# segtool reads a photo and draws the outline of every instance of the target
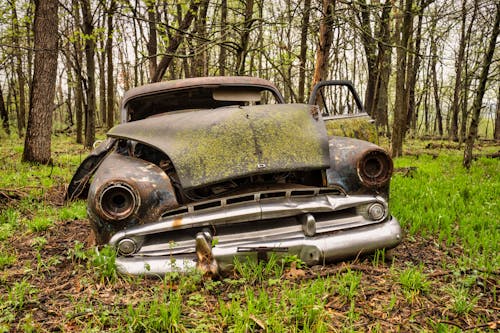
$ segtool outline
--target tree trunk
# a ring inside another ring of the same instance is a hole
[[[99,112],[101,116],[101,122],[104,128],[107,122],[106,99],[106,56],[105,52],[104,41],[100,41],[101,45],[99,49],[104,51],[99,51],[98,54],[99,79]]]
[[[496,140],[500,140],[500,84],[498,84],[497,100],[496,107],[495,127],[494,134],[494,139]]]
[[[95,115],[96,111],[95,80],[95,61],[94,57],[95,53],[95,42],[94,38],[85,38],[85,45],[86,71],[87,76],[86,85],[86,102],[87,100],[85,111],[85,147],[92,148],[95,138]],[[86,36],[92,36],[94,32],[94,28],[92,20],[92,15],[91,11],[90,0],[80,1],[81,7],[83,24],[82,28],[83,32]]]
[[[427,4],[422,0],[420,0],[418,13],[418,17],[417,30],[414,39],[415,43],[414,48],[412,51],[413,61],[410,66],[408,72],[408,106],[407,123],[406,130],[411,129],[414,135],[416,130],[417,114],[416,104],[415,89],[417,82],[419,70],[420,70],[421,58],[420,52],[422,35],[422,24],[424,11]]]
[[[391,72],[391,61],[392,47],[390,46],[391,42],[391,23],[392,19],[390,14],[392,9],[391,1],[387,1],[383,6],[380,24],[377,36],[379,40],[378,45],[377,63],[378,73],[377,83],[375,89],[373,106],[373,110],[371,110],[371,115],[374,119],[376,124],[379,128],[383,128],[387,135],[389,134],[388,121],[388,102],[389,98],[388,93],[389,83]]]
[[[401,156],[403,151],[403,142],[405,134],[407,119],[408,100],[407,77],[407,55],[409,42],[412,28],[411,25],[413,21],[412,12],[413,0],[401,0],[400,7],[404,8],[403,23],[399,22],[396,35],[398,47],[397,50],[397,68],[395,105],[393,127],[392,133],[391,152],[393,157]]]
[[[437,52],[437,43],[435,34],[433,32],[433,37],[431,37],[431,69],[433,92],[434,96],[436,117],[435,124],[435,128],[437,124],[439,136],[442,137],[443,135],[442,112],[441,109],[440,92],[440,88],[437,77],[437,61],[438,57]]]
[[[183,32],[188,30],[194,18],[196,17],[198,9],[200,5],[200,1],[196,0],[192,0],[188,9],[184,16],[183,20],[171,39],[163,57],[158,65],[157,69],[151,80],[153,82],[157,82],[161,81],[165,73],[172,61],[174,57],[173,55],[180,45],[183,39]],[[204,2],[209,0],[201,0]]]
[[[0,117],[2,121],[2,126],[4,129],[7,135],[10,135],[9,118],[7,110],[6,111],[4,100],[2,90],[0,85]]]
[[[35,0],[34,40],[35,52],[34,70],[27,129],[22,160],[28,162],[36,162],[46,164],[51,162],[51,144],[52,116],[55,92],[55,87],[57,71],[58,39],[58,8],[59,2],[56,0]]]
[[[301,103],[305,102],[305,84],[306,78],[305,76],[307,60],[307,39],[309,32],[309,26],[311,7],[311,0],[305,0],[304,2],[302,22],[301,25],[301,38],[299,60],[299,73],[298,102]]]
[[[496,9],[495,22],[493,28],[492,34],[490,38],[488,48],[484,56],[477,92],[472,105],[472,117],[465,148],[463,164],[468,170],[470,168],[472,160],[472,152],[475,139],[476,141],[483,97],[486,89],[486,83],[489,71],[496,45],[496,40],[500,31],[500,3],[496,3]]]
[[[26,83],[25,76],[23,72],[23,63],[21,47],[19,40],[20,33],[19,24],[15,2],[11,4],[12,8],[13,24],[13,33],[12,40],[14,48],[16,49],[15,53],[16,61],[16,71],[18,83],[19,105],[19,110],[17,119],[19,136],[21,137],[24,130],[26,126],[26,96],[25,87]]]
[[[195,46],[192,69],[191,67],[193,77],[206,76],[208,75],[207,52],[205,48],[206,36],[206,23],[208,7],[208,1],[205,1],[201,4],[198,15],[195,22],[195,33],[197,38],[194,41],[194,48]]]
[[[361,27],[361,39],[365,52],[368,75],[366,86],[364,105],[366,110],[370,115],[374,115],[376,88],[378,83],[379,73],[379,69],[377,66],[377,53],[376,42],[372,32],[370,9],[365,0],[359,1],[360,8],[359,11],[359,19]]]
[[[319,43],[316,54],[315,67],[313,78],[311,86],[312,87],[317,83],[325,79],[328,69],[328,59],[331,46],[333,42],[333,26],[334,22],[333,17],[335,8],[335,0],[322,0],[322,11],[323,15],[321,19],[319,33]]]
[[[106,126],[108,130],[114,126],[114,100],[115,93],[114,82],[115,78],[114,77],[113,54],[113,35],[114,31],[113,26],[113,19],[114,13],[116,9],[116,2],[113,0],[109,3],[109,7],[107,10],[107,36],[105,49],[106,53],[107,63],[107,120]]]
[[[455,63],[455,82],[453,96],[453,100],[451,110],[452,115],[449,133],[449,138],[454,141],[458,141],[458,117],[460,109],[460,96],[462,81],[462,68],[464,60],[465,48],[466,44],[465,35],[465,30],[467,13],[466,6],[467,0],[462,0],[461,19],[461,27],[459,43],[459,49],[457,57]]]
[[[219,65],[219,74],[223,77],[226,73],[226,64],[227,60],[226,51],[226,47],[224,43],[227,37],[226,38],[227,30],[226,32],[227,26],[227,19],[228,11],[227,0],[221,0],[221,31],[222,43],[220,44]]]
[[[157,55],[158,51],[157,30],[156,26],[157,18],[157,5],[156,0],[148,2],[147,1],[148,23],[149,33],[149,37],[146,46],[148,51],[148,55],[149,73],[150,78],[153,77],[157,70]]]
[[[244,75],[245,71],[245,64],[246,56],[248,52],[249,39],[252,26],[254,22],[252,18],[253,14],[253,10],[254,0],[245,0],[244,21],[241,36],[241,43],[238,47],[236,51],[236,75]]]

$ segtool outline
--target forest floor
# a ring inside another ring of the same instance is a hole
[[[500,281],[498,245],[490,244],[492,252],[491,265],[475,264],[474,253],[455,230],[451,231],[456,242],[440,233],[414,231],[404,217],[403,225],[407,233],[402,243],[393,250],[353,260],[322,266],[304,267],[295,261],[286,266],[253,266],[249,269],[241,268],[225,278],[211,278],[194,273],[187,276],[175,274],[161,278],[119,276],[108,264],[109,258],[96,252],[90,228],[84,214],[85,202],[78,202],[69,207],[64,202],[65,176],[54,174],[56,181],[47,187],[40,185],[42,195],[38,200],[29,194],[31,185],[0,185],[0,296],[0,331],[62,331],[66,332],[81,331],[258,332],[387,331],[497,331],[500,327],[500,306],[498,300]],[[416,176],[407,174],[408,165],[419,165],[421,158],[435,159],[434,154],[447,154],[448,147],[432,147],[432,154],[423,146],[424,157],[419,153],[409,162],[396,163],[399,182]],[[490,232],[499,233],[498,206],[494,206]],[[500,170],[497,159],[485,162],[491,173]],[[46,214],[53,222],[45,225],[36,216]],[[491,186],[498,187],[498,175],[494,175]],[[64,167],[74,168],[74,162],[63,162]],[[498,145],[492,144],[488,151],[497,151]],[[499,192],[489,193],[494,198]]]

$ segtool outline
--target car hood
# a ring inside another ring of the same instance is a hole
[[[108,133],[110,137],[134,140],[159,149],[169,157],[174,165],[181,184],[185,189],[193,188],[246,176],[275,172],[328,168],[329,164],[329,148],[326,130],[321,116],[317,114],[315,107],[302,104],[276,104],[196,110],[166,113],[142,120],[121,124],[111,129]]]

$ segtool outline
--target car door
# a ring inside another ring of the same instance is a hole
[[[309,100],[309,105],[317,105],[324,119],[327,130],[328,136],[339,136],[350,137],[378,143],[378,131],[374,123],[374,121],[364,109],[363,105],[353,85],[350,81],[342,80],[331,80],[327,81],[321,81],[314,86]]]

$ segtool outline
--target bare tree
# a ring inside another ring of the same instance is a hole
[[[311,0],[305,0],[303,8],[303,15],[301,25],[301,36],[300,49],[299,62],[300,60],[299,69],[299,75],[298,102],[304,102],[305,96],[305,88],[306,74],[305,76],[307,61],[307,39],[309,32],[309,26],[311,7]]]
[[[494,139],[496,140],[500,140],[500,84],[498,84],[497,98],[496,105],[496,113],[495,122]]]
[[[479,78],[479,85],[472,106],[472,117],[466,141],[466,145],[464,153],[463,165],[468,169],[470,168],[472,160],[472,152],[474,143],[477,137],[479,121],[483,97],[485,93],[487,80],[490,66],[492,61],[496,45],[496,41],[500,31],[500,3],[496,3],[496,10],[495,19],[491,36],[490,37],[488,47],[483,59],[481,71]]]
[[[322,15],[319,32],[319,41],[316,54],[315,67],[312,83],[313,86],[320,81],[325,79],[328,71],[328,59],[331,46],[333,42],[333,28],[334,22],[333,17],[335,10],[335,0],[322,0]]]
[[[159,82],[163,77],[166,71],[172,62],[174,58],[174,53],[180,45],[184,37],[184,32],[187,31],[197,14],[198,9],[200,5],[200,0],[192,0],[178,28],[170,40],[164,56],[161,59],[158,65],[155,73],[151,79],[152,82]],[[203,3],[209,0],[201,0]]]
[[[23,155],[22,160],[28,162],[48,163],[51,162],[51,144],[52,116],[54,101],[57,70],[58,38],[58,0],[35,0],[34,40],[35,50],[34,72],[31,93],[29,115]]]
[[[9,118],[8,112],[7,111],[5,107],[4,99],[2,91],[2,89],[0,86],[0,118],[2,121],[2,126],[7,134],[10,135]]]
[[[413,0],[400,0],[400,11],[403,13],[397,25],[396,40],[397,44],[396,85],[394,118],[392,131],[391,152],[393,157],[401,156],[403,149],[403,142],[406,130],[408,101],[407,72],[407,68],[409,44],[410,38],[412,31],[413,13],[412,15]]]
[[[95,39],[93,35],[94,31],[94,27],[92,14],[90,0],[83,0],[85,1],[80,1],[82,14],[82,30],[86,37],[85,40],[85,47],[86,74],[85,87],[86,95],[85,120],[85,146],[91,148],[95,140],[96,104],[95,73],[96,66],[94,57],[96,44]]]
[[[113,26],[113,17],[116,10],[116,0],[111,0],[107,9],[107,35],[105,48],[107,63],[107,114],[107,122],[106,126],[109,130],[114,124],[114,116],[115,88],[114,83],[115,79],[114,76],[113,53],[113,35],[114,31]]]

